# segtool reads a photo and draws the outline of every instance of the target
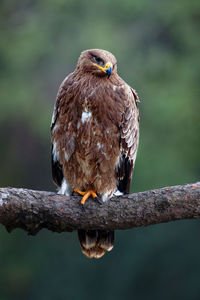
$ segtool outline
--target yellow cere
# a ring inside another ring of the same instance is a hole
[[[104,72],[106,73],[106,70],[110,67],[112,67],[111,63],[107,62],[105,66],[106,67],[99,66],[98,64],[94,63],[92,64],[94,65],[100,69]]]

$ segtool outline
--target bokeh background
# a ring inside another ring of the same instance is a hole
[[[74,69],[81,51],[90,48],[101,48],[113,52],[117,58],[119,73],[140,95],[141,128],[140,144],[132,187],[135,192],[172,185],[196,182],[199,178],[200,172],[199,158],[200,154],[199,54],[200,50],[199,27],[200,23],[200,2],[196,0],[150,0],[80,1],[64,0],[22,0],[18,1],[2,0],[0,4],[0,172],[0,186],[9,186],[56,191],[51,179],[50,160],[50,132],[49,127],[53,107],[58,87],[65,76]],[[58,234],[44,230],[34,237],[27,236],[23,230],[17,230],[9,235],[2,226],[0,230],[0,300],[21,299],[98,299],[173,299],[200,299],[200,221],[188,220],[116,232],[115,249],[100,260],[89,260],[81,254],[76,232]]]

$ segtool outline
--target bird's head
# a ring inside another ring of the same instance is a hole
[[[79,70],[83,72],[88,72],[100,77],[105,77],[109,78],[111,75],[116,73],[117,71],[117,61],[113,54],[107,51],[99,49],[91,49],[82,52],[79,58],[77,66],[77,70]]]

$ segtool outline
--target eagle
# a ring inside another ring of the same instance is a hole
[[[135,90],[128,85],[117,73],[117,61],[114,55],[107,51],[99,49],[89,49],[81,53],[75,70],[64,79],[59,88],[53,112],[51,127],[51,133],[52,151],[51,149],[52,174],[53,180],[58,188],[58,193],[67,196],[77,193],[82,195],[81,204],[83,207],[89,197],[100,199],[103,203],[114,195],[120,195],[129,193],[133,170],[135,163],[139,139],[139,114],[138,105],[139,99]],[[99,258],[103,256],[106,251],[110,251],[114,245],[114,230],[78,230],[78,235],[82,251],[89,258]]]

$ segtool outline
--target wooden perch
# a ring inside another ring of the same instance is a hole
[[[19,188],[0,188],[0,223],[4,225],[9,232],[16,228],[21,228],[33,235],[43,228],[46,228],[52,231],[58,232],[71,231],[78,229],[126,229],[182,219],[191,219],[200,218],[200,182],[192,184],[182,185],[169,187],[116,197],[114,197],[105,203],[101,203],[92,199],[87,200],[84,206],[80,204],[80,196],[74,196],[68,197],[59,195],[51,192],[30,190]]]

